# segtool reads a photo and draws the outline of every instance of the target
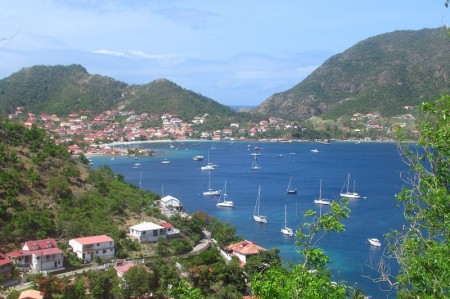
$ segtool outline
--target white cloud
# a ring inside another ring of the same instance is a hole
[[[103,49],[99,49],[101,50],[97,50],[93,51],[93,53],[105,55],[108,55],[120,57],[127,57],[127,54],[123,52],[119,51],[115,51]]]

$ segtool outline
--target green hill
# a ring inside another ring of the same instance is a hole
[[[115,176],[108,167],[102,167],[97,170],[89,169],[88,160],[71,157],[67,147],[53,143],[42,130],[35,127],[28,129],[19,124],[7,121],[0,123],[0,249],[4,253],[16,248],[21,242],[49,237],[66,240],[74,237],[99,234],[108,234],[115,239],[123,239],[127,231],[126,225],[130,221],[141,219],[143,210],[150,217],[152,206],[159,197],[154,193],[142,191],[135,186],[125,183],[121,175]]]
[[[15,111],[16,107],[22,106],[36,114],[47,113],[65,116],[71,113],[78,113],[83,110],[89,110],[98,113],[113,109],[126,110],[134,109],[140,112],[147,112],[159,114],[166,113],[176,114],[185,119],[189,119],[196,115],[208,114],[230,116],[236,114],[230,107],[222,105],[215,101],[192,91],[187,90],[166,79],[159,79],[144,85],[131,85],[103,76],[90,74],[80,65],[59,66],[35,66],[23,69],[0,81],[0,116],[4,116]]]
[[[342,53],[330,58],[304,80],[290,89],[273,95],[256,108],[255,112],[270,114],[294,118],[306,119],[312,116],[321,116],[335,118],[344,115],[351,115],[356,112],[377,112],[385,116],[390,116],[403,113],[402,107],[406,105],[414,106],[422,102],[437,98],[438,94],[450,92],[450,39],[445,28],[425,29],[417,31],[397,31],[369,38],[358,43]]]
[[[137,86],[133,88],[128,100],[125,105],[126,109],[134,109],[138,111],[144,111],[157,114],[166,113],[176,114],[180,116],[184,119],[191,119],[195,116],[205,114],[205,113],[215,115],[231,116],[236,113],[230,107],[222,105],[211,99],[189,90],[185,89],[174,83],[166,79],[158,79],[148,84]]]
[[[128,89],[126,84],[109,78],[97,75],[90,75],[82,66],[78,65],[63,66],[60,65],[56,66],[36,66],[23,69],[0,81],[0,114],[3,115],[14,112],[17,106],[23,106],[34,113],[48,113],[60,115],[66,115],[83,110],[91,110],[97,112],[108,110],[117,105],[121,99],[121,95]]]

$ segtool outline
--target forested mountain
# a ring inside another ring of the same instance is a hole
[[[437,98],[441,93],[450,92],[450,39],[445,28],[414,31],[397,31],[372,37],[358,43],[342,53],[330,58],[303,81],[286,91],[275,94],[258,106],[254,111],[259,112],[305,119],[315,115],[336,118],[343,115],[351,115],[356,112],[377,112],[385,116],[390,116],[403,113],[402,107],[406,105],[414,105]]]
[[[91,75],[87,73],[86,69],[79,65],[64,66],[58,65],[56,66],[36,66],[23,69],[0,81],[0,114],[3,116],[8,113],[13,113],[18,106],[24,106],[29,111],[36,113],[49,113],[61,115],[65,115],[83,110],[91,110],[97,112],[108,110],[116,106],[122,99],[122,94],[126,93],[128,86],[124,83],[114,80],[110,78],[97,75]]]
[[[184,119],[190,119],[197,115],[201,115],[206,113],[215,115],[230,116],[236,114],[230,107],[222,105],[211,99],[189,90],[185,89],[166,79],[158,79],[148,84],[132,87],[132,94],[128,96],[129,100],[126,104],[126,109],[134,109],[138,111],[145,111],[151,113],[170,113],[180,115]]]
[[[185,89],[166,79],[158,79],[148,84],[142,85],[131,85],[103,76],[89,74],[84,67],[78,65],[58,66],[35,66],[23,69],[0,81],[0,115],[4,116],[9,113],[13,113],[18,106],[24,106],[26,110],[37,114],[42,113],[56,114],[63,116],[73,113],[78,113],[83,110],[90,110],[97,113],[113,109],[121,109],[126,110],[135,109],[139,112],[162,113],[176,114],[187,119],[200,114],[234,115],[234,111],[230,108],[220,104],[211,99],[194,92]]]

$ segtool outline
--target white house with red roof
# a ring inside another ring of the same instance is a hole
[[[250,241],[244,240],[246,241],[238,242],[240,243],[231,244],[224,249],[224,250],[230,257],[235,256],[241,261],[241,265],[246,263],[248,258],[254,255],[258,254],[262,251],[266,251],[266,249],[257,245],[256,243]]]
[[[28,241],[24,243],[21,250],[13,252],[7,253],[7,256],[11,259],[17,264],[25,266],[29,265],[33,271],[38,272],[45,271],[50,272],[62,270],[64,269],[63,263],[64,257],[63,251],[59,249],[54,239],[50,238],[41,240]]]
[[[115,244],[113,239],[106,235],[100,235],[96,236],[92,236],[76,238],[69,241],[69,246],[71,246],[74,253],[76,253],[77,257],[88,262],[92,262],[95,258],[106,259],[112,259],[115,255]]]

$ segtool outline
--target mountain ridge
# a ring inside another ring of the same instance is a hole
[[[414,31],[410,30],[394,31],[369,38],[358,43],[341,53],[331,57],[305,79],[286,91],[274,94],[253,110],[256,112],[274,114],[281,116],[290,115],[297,118],[306,119],[312,116],[323,116],[335,118],[347,114],[359,112],[378,112],[389,116],[400,112],[402,106],[409,105],[416,105],[423,101],[427,101],[435,98],[441,93],[450,91],[448,80],[450,65],[448,58],[450,53],[450,41],[446,31],[441,28]]]
[[[37,114],[42,113],[58,114],[64,116],[84,110],[90,110],[97,113],[113,109],[133,109],[151,113],[169,113],[179,115],[183,118],[191,118],[197,115],[208,114],[234,115],[234,110],[198,93],[186,89],[167,79],[160,78],[146,84],[138,85],[130,85],[105,76],[89,74],[82,65],[73,64],[66,66],[59,65],[53,66],[47,66],[41,65],[24,68],[4,79],[0,80],[0,115],[4,116],[15,111],[16,107],[23,106]]]

